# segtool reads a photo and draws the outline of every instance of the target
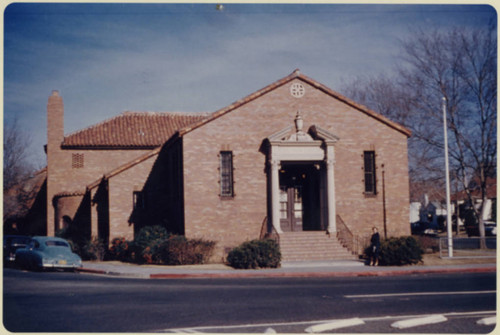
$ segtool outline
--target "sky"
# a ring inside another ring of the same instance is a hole
[[[96,4],[86,3],[15,3],[4,8],[4,86],[3,113],[5,127],[16,120],[21,129],[31,137],[30,158],[39,168],[45,166],[46,122],[46,104],[52,90],[58,90],[64,100],[65,114],[65,135],[129,111],[155,111],[214,112],[292,73],[295,69],[334,90],[340,91],[344,84],[357,77],[394,73],[396,64],[401,62],[401,42],[410,38],[417,30],[484,27],[492,20],[497,21],[496,9],[487,5],[465,5],[319,4],[238,4],[224,3],[222,10],[214,4],[177,4],[165,3],[143,4],[121,3]]]

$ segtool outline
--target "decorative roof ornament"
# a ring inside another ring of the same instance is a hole
[[[290,135],[286,140],[288,141],[305,142],[313,141],[313,138],[308,134],[303,131],[303,119],[300,110],[297,111],[297,112],[294,120],[296,132],[295,133]]]
[[[303,119],[300,113],[300,110],[298,110],[295,117],[294,124],[295,122],[296,131],[297,133],[302,132],[303,126]]]

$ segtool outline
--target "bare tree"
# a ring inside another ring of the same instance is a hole
[[[345,94],[363,103],[411,129],[412,137],[409,142],[410,164],[410,180],[414,183],[426,181],[442,182],[444,178],[444,157],[443,125],[441,103],[443,97],[447,100],[450,164],[454,170],[452,174],[459,182],[471,201],[470,181],[475,181],[479,186],[483,205],[486,198],[486,179],[496,174],[496,149],[497,59],[496,27],[492,24],[487,29],[470,31],[463,29],[456,29],[449,31],[416,32],[413,38],[402,43],[403,62],[400,67],[396,78],[381,76],[363,81],[357,80],[346,87]],[[475,216],[479,224],[480,236],[484,237],[483,206],[473,207]]]
[[[3,213],[4,219],[18,215],[25,212],[27,203],[34,197],[32,188],[24,184],[33,171],[33,166],[29,161],[28,152],[28,148],[31,141],[30,137],[20,129],[16,118],[12,123],[5,124],[4,131],[3,187]]]

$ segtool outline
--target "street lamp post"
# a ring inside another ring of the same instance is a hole
[[[386,204],[385,184],[385,168],[384,170],[385,165],[383,164],[381,165],[382,169],[382,180],[383,200],[383,214],[384,234],[384,238],[387,239],[387,223]]]
[[[444,136],[445,163],[446,183],[446,200],[447,222],[448,248],[448,255],[450,258],[453,257],[453,248],[452,225],[451,214],[450,191],[449,164],[448,153],[448,146],[447,127],[446,104],[446,99],[444,96],[442,99],[443,118]]]

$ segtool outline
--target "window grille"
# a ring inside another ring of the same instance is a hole
[[[231,151],[220,151],[220,193],[221,197],[234,197],[233,176],[233,155]]]
[[[375,151],[364,151],[364,178],[365,190],[365,194],[371,194],[376,195],[376,178]]]

